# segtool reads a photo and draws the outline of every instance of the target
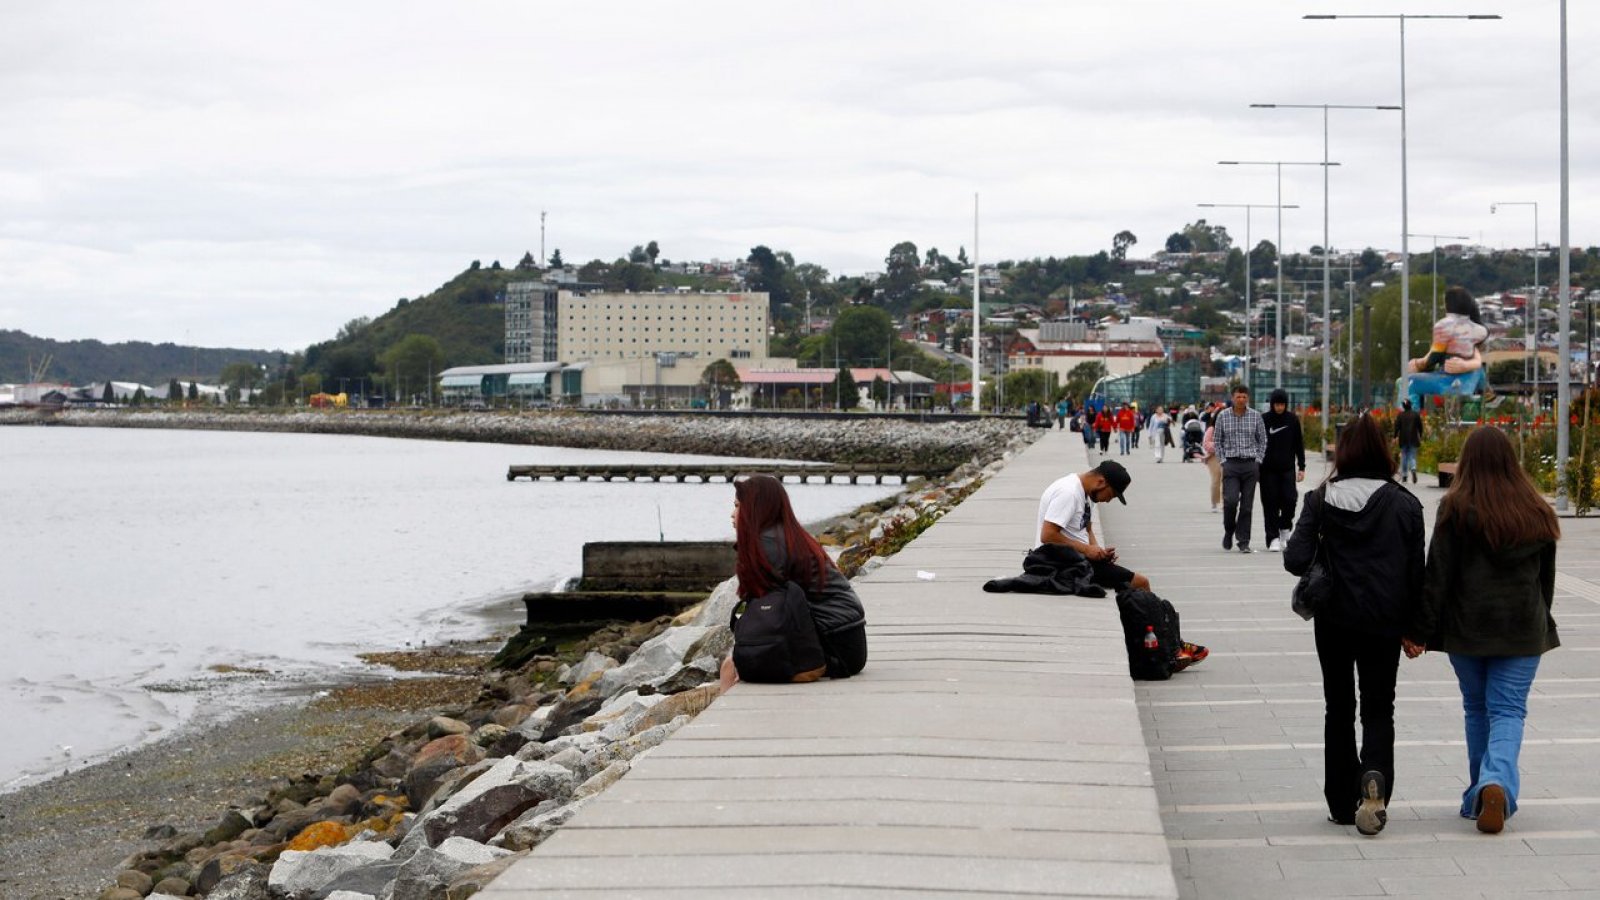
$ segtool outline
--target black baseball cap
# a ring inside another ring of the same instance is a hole
[[[1127,471],[1120,463],[1110,460],[1102,462],[1091,471],[1102,476],[1112,488],[1117,499],[1126,506],[1126,501],[1123,495],[1125,491],[1131,483],[1131,477]]]

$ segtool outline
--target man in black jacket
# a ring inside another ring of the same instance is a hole
[[[1409,472],[1412,483],[1417,482],[1417,452],[1423,436],[1423,422],[1419,413],[1415,411],[1410,400],[1404,400],[1403,409],[1396,417],[1394,427],[1400,451],[1399,479],[1403,482]]]
[[[1264,517],[1264,533],[1269,551],[1281,551],[1287,536],[1294,526],[1295,507],[1298,497],[1296,484],[1304,479],[1306,462],[1302,430],[1297,415],[1288,409],[1288,393],[1279,387],[1270,394],[1270,409],[1262,416],[1267,432],[1267,451],[1260,467],[1260,488]]]

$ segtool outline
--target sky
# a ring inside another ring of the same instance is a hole
[[[1411,20],[1405,38],[1410,233],[1461,236],[1500,249],[1534,244],[1534,207],[1491,204],[1537,201],[1539,241],[1559,243],[1559,6],[1557,0],[921,0],[474,2],[96,2],[8,3],[0,34],[0,327],[58,339],[130,340],[291,350],[331,337],[343,323],[431,291],[475,260],[513,265],[527,251],[540,255],[540,211],[547,213],[545,247],[571,261],[610,260],[654,239],[667,260],[737,259],[761,243],[841,275],[878,271],[895,242],[973,252],[975,194],[982,261],[1096,253],[1124,228],[1138,236],[1132,257],[1161,249],[1169,234],[1202,217],[1244,240],[1244,209],[1198,209],[1197,203],[1251,203],[1250,240],[1276,240],[1277,166],[1217,166],[1219,160],[1318,162],[1324,158],[1321,110],[1251,109],[1250,103],[1399,105],[1401,43],[1396,20],[1303,21],[1302,14],[1502,14],[1502,21]],[[1329,243],[1334,247],[1400,248],[1400,113],[1334,109],[1329,116]],[[1568,3],[1572,244],[1600,244],[1600,54],[1600,3]],[[1321,165],[1282,168],[1283,247],[1300,252],[1323,242]]]

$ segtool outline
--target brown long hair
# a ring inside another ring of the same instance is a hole
[[[829,570],[835,566],[824,550],[796,518],[782,481],[768,475],[753,475],[735,482],[735,493],[738,504],[735,527],[736,561],[735,571],[738,581],[738,596],[747,599],[767,594],[788,579],[821,590],[825,586]],[[774,526],[781,526],[788,559],[788,572],[776,572],[761,546],[761,533]]]
[[[1459,529],[1471,526],[1476,528],[1490,548],[1499,549],[1529,542],[1560,540],[1560,526],[1553,510],[1518,463],[1513,445],[1504,432],[1494,427],[1481,427],[1474,430],[1465,441],[1451,487],[1441,501],[1437,522],[1440,527],[1450,524]]]
[[[1389,452],[1388,445],[1381,428],[1370,414],[1364,412],[1347,423],[1340,433],[1335,447],[1333,472],[1330,477],[1336,476],[1341,478],[1362,477],[1381,479],[1392,478],[1397,470],[1395,462]]]

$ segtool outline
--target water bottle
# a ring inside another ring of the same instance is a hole
[[[1143,639],[1143,645],[1146,650],[1156,650],[1159,646],[1159,641],[1154,631],[1153,626],[1147,625],[1146,633]]]

